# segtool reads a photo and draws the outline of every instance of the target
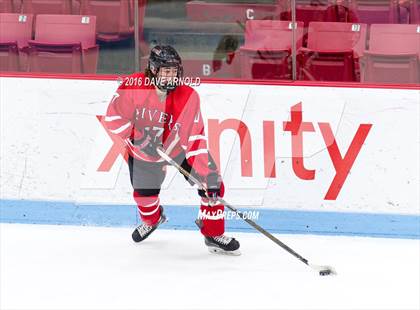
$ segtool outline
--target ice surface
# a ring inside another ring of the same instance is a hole
[[[284,242],[315,264],[330,264],[336,268],[338,276],[322,277],[260,234],[244,233],[231,234],[241,241],[242,255],[237,257],[215,255],[208,253],[200,233],[192,231],[158,230],[142,244],[134,244],[131,239],[131,228],[118,228],[0,224],[0,231],[0,309],[232,309],[420,309],[420,240],[405,240],[370,238],[299,235],[276,235]]]

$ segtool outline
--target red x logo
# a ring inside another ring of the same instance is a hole
[[[97,114],[97,118],[104,128],[113,142],[112,146],[109,150],[105,157],[98,168],[97,171],[104,172],[108,172],[111,168],[119,155],[122,155],[125,161],[127,162],[128,160],[128,153],[126,150],[125,144],[118,136],[114,135],[111,134],[108,129],[104,124],[104,116],[98,115]]]

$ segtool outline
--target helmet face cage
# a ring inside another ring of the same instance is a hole
[[[181,58],[177,52],[173,47],[168,45],[164,45],[160,46],[159,45],[154,47],[151,51],[148,63],[148,69],[155,79],[161,67],[177,67],[177,77],[178,81],[174,83],[162,83],[159,81],[157,81],[156,85],[159,89],[167,91],[174,90],[179,82],[183,75],[183,70]]]

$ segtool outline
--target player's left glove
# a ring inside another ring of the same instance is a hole
[[[221,179],[217,173],[213,172],[207,176],[207,180],[206,185],[207,185],[206,192],[206,196],[210,199],[209,203],[211,204],[215,204],[218,202],[219,198],[223,196],[222,189],[223,185]]]
[[[143,139],[139,140],[134,140],[133,144],[141,150],[141,152],[153,157],[159,157],[159,156],[156,150],[160,143],[156,142],[154,138],[149,135],[146,135]]]
[[[145,128],[144,130],[143,128],[143,136],[139,139],[134,139],[133,144],[137,149],[147,155],[155,158],[159,158],[160,157],[157,152],[156,148],[162,144],[160,139],[156,135],[152,135],[149,129]]]

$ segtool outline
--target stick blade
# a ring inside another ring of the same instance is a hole
[[[332,266],[322,265],[308,264],[311,268],[318,272],[320,276],[337,275],[337,273],[335,269]]]

